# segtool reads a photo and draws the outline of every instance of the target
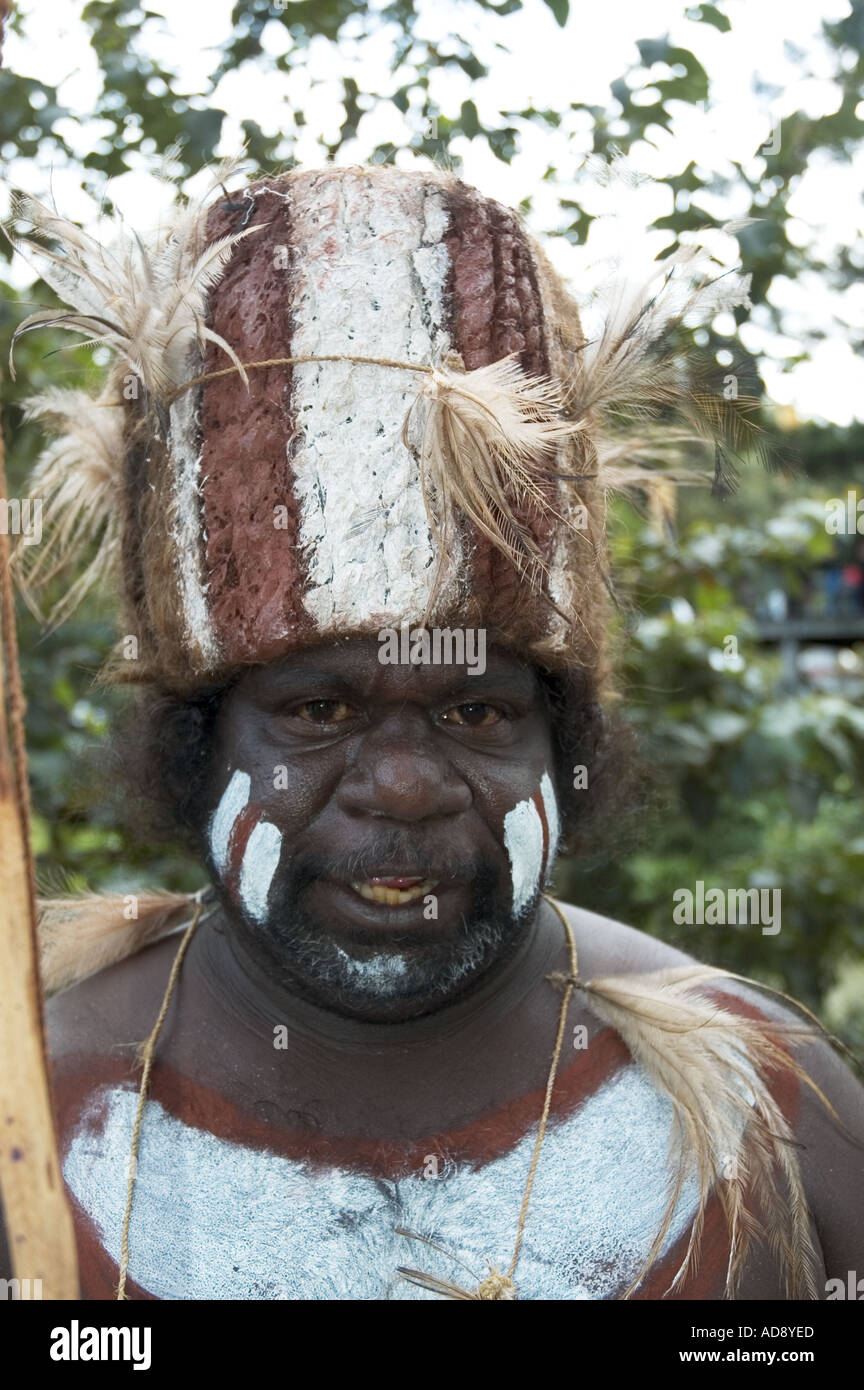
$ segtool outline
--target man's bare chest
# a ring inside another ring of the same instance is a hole
[[[406,1281],[398,1267],[414,1267],[443,1280],[474,1288],[492,1267],[508,1269],[536,1137],[537,1099],[531,1095],[450,1134],[432,1135],[412,1147],[341,1141],[316,1142],[274,1127],[241,1134],[200,1101],[189,1107],[148,1102],[142,1127],[129,1237],[131,1291],[163,1299],[423,1299],[436,1296]],[[587,1081],[576,1067],[562,1077],[561,1096],[542,1148],[515,1277],[520,1299],[615,1299],[638,1275],[662,1224],[670,1192],[671,1104],[650,1085],[640,1066],[618,1058]],[[114,1267],[119,1261],[136,1093],[129,1085],[106,1085],[91,1095],[65,1138],[64,1172],[85,1241]],[[642,1294],[659,1298],[674,1274],[696,1210],[697,1190],[692,1178],[683,1189],[661,1248],[662,1287]],[[726,1255],[721,1240],[701,1264],[701,1296],[711,1297]]]

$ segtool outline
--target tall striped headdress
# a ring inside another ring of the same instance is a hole
[[[122,577],[127,649],[119,649],[109,673],[115,679],[153,679],[181,691],[336,636],[368,635],[402,623],[472,626],[552,670],[579,669],[604,682],[606,610],[605,488],[669,486],[668,451],[683,437],[708,439],[718,422],[685,384],[669,348],[671,329],[687,315],[746,302],[746,281],[712,272],[703,253],[691,247],[659,266],[658,277],[586,344],[575,303],[516,214],[442,171],[357,166],[285,173],[229,192],[221,169],[207,200],[183,203],[149,239],[124,230],[106,246],[31,198],[19,199],[15,211],[34,231],[21,245],[69,308],[31,314],[15,336],[51,324],[113,348],[116,362],[99,397],[52,390],[27,407],[59,434],[36,468],[31,491],[45,498],[45,542],[18,550],[19,578],[31,602],[63,574],[68,582],[52,616],[62,620],[94,580],[111,568]],[[649,448],[650,421],[675,409],[686,418]]]

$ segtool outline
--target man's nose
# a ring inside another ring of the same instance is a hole
[[[453,767],[444,749],[437,745],[435,734],[423,713],[404,709],[379,722],[364,734],[358,755],[340,784],[337,801],[347,814],[387,817],[395,821],[409,822],[454,815],[469,808],[472,802],[472,791]]]

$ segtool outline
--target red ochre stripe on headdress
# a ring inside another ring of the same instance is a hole
[[[395,170],[354,168],[295,173],[216,204],[207,218],[208,239],[229,235],[243,225],[263,228],[236,245],[221,279],[211,292],[209,324],[247,363],[293,355],[302,331],[314,326],[317,352],[382,354],[383,328],[404,316],[408,343],[397,356],[427,358],[413,347],[424,309],[417,289],[409,296],[392,287],[390,270],[373,258],[392,233],[392,220],[416,229],[417,250],[410,252],[411,236],[393,252],[410,258],[429,253],[442,281],[435,291],[442,317],[429,342],[460,355],[468,371],[515,353],[523,369],[533,375],[549,374],[544,308],[532,249],[514,213],[456,180],[424,179]],[[310,588],[308,537],[303,543],[304,506],[294,465],[309,418],[310,391],[325,390],[334,364],[323,364],[311,378],[290,365],[254,370],[247,386],[236,373],[206,382],[201,390],[203,576],[213,637],[225,663],[269,660],[323,632],[304,602]],[[471,599],[492,625],[515,619],[530,626],[536,601],[510,563],[474,529],[466,561]],[[331,304],[332,323],[320,305],[337,271],[353,294],[382,300],[372,326],[340,319],[341,303]],[[365,435],[361,424],[349,466],[375,509],[375,466],[382,439]],[[356,364],[351,368],[355,397],[405,388],[398,372]],[[552,519],[525,504],[515,512],[543,548],[551,544]],[[344,389],[325,425],[330,431],[351,408]],[[211,344],[205,353],[205,373],[225,367],[224,353]],[[430,230],[429,198],[446,212],[444,228]],[[424,539],[407,529],[400,541],[408,557]],[[318,484],[325,498],[330,483],[324,452]],[[549,615],[548,604],[532,619],[542,630]],[[554,496],[554,483],[540,481],[541,488]],[[350,257],[359,257],[356,276],[351,275]],[[382,612],[381,621],[402,615]]]
[[[284,646],[286,637],[298,638],[315,630],[302,602],[306,573],[299,545],[300,503],[295,494],[289,444],[296,430],[291,400],[293,372],[289,365],[251,371],[247,387],[237,373],[218,378],[202,387],[200,418],[202,525],[206,541],[204,559],[208,606],[215,639],[227,662],[272,659]],[[277,261],[280,246],[295,253],[288,200],[283,196],[257,191],[248,226],[267,227],[236,245],[220,282],[210,294],[209,326],[231,344],[242,361],[259,361],[291,355],[290,271]],[[241,211],[219,202],[208,215],[207,234],[211,240],[234,233],[249,210],[249,203],[240,198]],[[204,372],[218,371],[226,365],[224,354],[211,343],[205,355]]]

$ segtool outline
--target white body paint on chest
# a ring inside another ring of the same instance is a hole
[[[276,826],[262,819],[253,828],[246,843],[239,872],[238,892],[246,912],[255,921],[261,924],[266,920],[268,896],[281,854],[282,835]],[[223,879],[231,867],[229,862],[232,832],[239,816],[247,808],[251,787],[251,780],[248,774],[238,769],[233,774],[212,817],[209,834],[211,852],[215,866]]]
[[[544,837],[542,821],[533,800],[529,798],[519,803],[504,818],[504,842],[510,859],[513,890],[513,911],[515,915],[531,900],[542,885],[549,867],[554,860],[560,833],[560,823],[554,790],[548,773],[544,772],[540,784],[540,791],[549,834],[548,854],[544,857]]]
[[[536,1130],[529,1132],[507,1153],[482,1167],[444,1161],[438,1178],[424,1179],[419,1171],[396,1181],[382,1181],[344,1167],[320,1167],[232,1143],[188,1126],[151,1101],[145,1110],[130,1231],[130,1278],[162,1299],[428,1299],[436,1296],[407,1283],[395,1273],[401,1263],[462,1284],[471,1276],[430,1247],[394,1234],[396,1226],[432,1236],[484,1277],[491,1261],[501,1270],[508,1265]],[[673,1110],[635,1063],[620,1070],[566,1119],[551,1124],[544,1143],[516,1277],[520,1299],[609,1299],[638,1273],[660,1225],[669,1193],[667,1157]],[[132,1089],[105,1089],[105,1128],[98,1134],[81,1124],[63,1164],[66,1183],[98,1229],[105,1248],[115,1262],[119,1259],[129,1154],[137,1097]],[[693,1179],[685,1185],[663,1248],[667,1252],[690,1225],[698,1196]]]

